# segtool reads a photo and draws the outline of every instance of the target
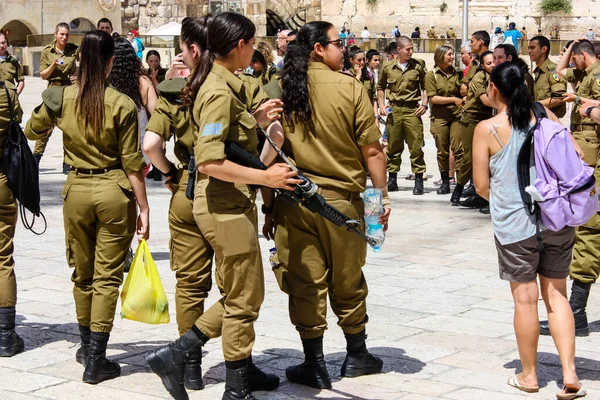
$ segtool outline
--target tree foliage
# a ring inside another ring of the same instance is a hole
[[[540,11],[545,15],[556,12],[560,12],[569,13],[572,11],[572,0],[542,0],[540,3]]]

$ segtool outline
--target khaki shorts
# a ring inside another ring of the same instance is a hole
[[[537,279],[537,274],[552,279],[562,279],[569,276],[569,269],[572,258],[572,251],[575,240],[575,228],[567,227],[558,232],[548,230],[542,231],[542,240],[544,247],[544,251],[540,252],[536,235],[521,241],[505,245],[501,245],[495,237],[495,241],[498,255],[500,278],[504,280],[519,282],[529,282]]]

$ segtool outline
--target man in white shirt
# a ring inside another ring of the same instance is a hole
[[[362,45],[363,50],[368,50],[370,45],[370,38],[371,36],[369,31],[366,25],[361,33]]]

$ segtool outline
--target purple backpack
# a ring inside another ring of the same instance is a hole
[[[567,226],[574,227],[585,224],[599,209],[594,169],[581,160],[574,146],[568,130],[562,125],[547,118],[545,108],[537,102],[532,104],[537,123],[530,131],[519,153],[517,166],[521,195],[531,215],[535,214],[545,227],[553,231],[559,231]],[[535,175],[532,174],[532,166],[535,170]]]

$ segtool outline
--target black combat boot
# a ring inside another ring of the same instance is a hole
[[[446,171],[441,171],[441,174],[442,182],[440,186],[437,191],[438,196],[439,195],[448,194],[450,193],[450,182],[449,173]]]
[[[266,373],[258,368],[252,361],[252,357],[250,357],[248,364],[248,375],[249,387],[251,392],[258,391],[270,391],[275,390],[278,386],[281,380],[276,375],[272,374]]]
[[[575,325],[575,335],[579,337],[584,337],[589,336],[590,331],[586,312],[586,308],[591,288],[591,283],[583,283],[577,280],[573,280],[571,295],[569,302],[574,315]],[[550,331],[548,321],[540,321],[540,335],[550,336]]]
[[[301,364],[286,369],[286,376],[290,382],[296,383],[319,389],[329,389],[332,387],[331,382],[324,358],[323,351],[323,336],[310,339],[302,339],[305,357],[305,361]]]
[[[91,384],[97,384],[106,380],[117,378],[121,372],[120,364],[110,361],[106,358],[106,350],[108,341],[110,334],[105,332],[91,332],[90,337],[89,353],[87,359],[83,376],[83,382]]]
[[[24,341],[19,337],[15,331],[15,315],[16,317],[15,307],[4,307],[0,309],[0,357],[11,357],[24,351]]]
[[[236,361],[226,361],[226,372],[225,391],[221,400],[257,400],[251,393],[249,385],[249,379],[248,366],[250,358]]]
[[[453,206],[458,206],[460,202],[460,200],[464,187],[465,186],[457,183],[451,197],[450,201]]]
[[[189,353],[202,346],[209,340],[199,329],[194,326],[184,335],[175,341],[167,345],[151,351],[145,357],[152,370],[160,377],[165,387],[174,399],[179,400],[186,400],[189,398],[184,386],[184,372],[186,368],[186,362]]]
[[[387,187],[388,188],[388,192],[398,191],[399,189],[397,183],[397,173],[389,172]]]
[[[458,204],[462,207],[471,208],[475,208],[480,209],[489,206],[489,202],[480,196],[476,194],[473,196],[469,197],[463,201],[462,201]]]
[[[191,390],[200,390],[204,388],[202,376],[202,347],[197,347],[189,352],[185,365],[184,378],[185,376],[185,388]]]
[[[419,174],[415,174],[415,184],[413,190],[413,195],[420,195],[424,194],[424,188],[423,175],[424,174],[420,173]]]
[[[472,182],[463,190],[463,191],[461,195],[462,198],[467,198],[475,195],[476,193],[476,192],[475,188]]]
[[[79,323],[79,329],[80,333],[81,343],[80,347],[76,350],[76,361],[85,367],[87,360],[89,352],[90,342],[90,337],[91,331],[89,326],[84,326]]]
[[[366,345],[366,334],[364,329],[362,332],[355,334],[345,334],[347,345],[347,355],[341,367],[341,377],[356,377],[364,375],[380,373],[384,362],[379,358],[374,356],[368,352]]]

